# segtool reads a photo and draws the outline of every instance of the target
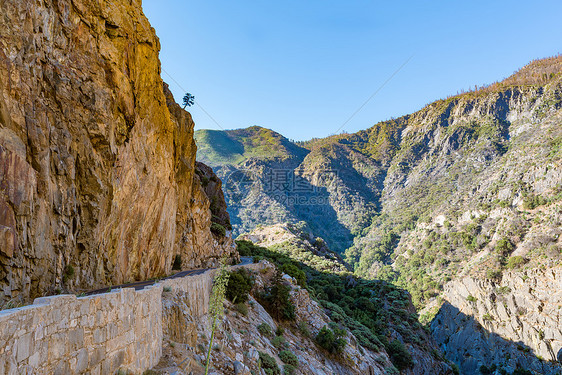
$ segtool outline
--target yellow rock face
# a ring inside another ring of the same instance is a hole
[[[192,117],[174,103],[160,76],[159,41],[142,11],[140,1],[47,1],[7,0],[0,3],[0,172],[0,300],[18,297],[33,297],[60,288],[85,288],[159,276],[171,271],[174,255],[181,254],[183,267],[207,265],[226,251],[232,251],[232,239],[214,237],[209,230],[211,217],[208,199],[194,174],[195,152]]]

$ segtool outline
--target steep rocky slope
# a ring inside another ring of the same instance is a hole
[[[211,229],[218,228],[219,231],[231,231],[232,227],[230,221],[230,217],[228,213],[222,187],[222,182],[216,175],[210,167],[200,162],[196,162],[196,167],[195,172],[205,193],[210,201],[211,218],[212,224]]]
[[[431,327],[437,340],[446,353],[448,358],[460,364],[463,374],[479,374],[481,366],[504,368],[510,373],[519,368],[528,369],[540,374],[560,374],[560,366],[556,364],[562,360],[562,333],[560,324],[562,300],[562,271],[560,265],[551,269],[531,268],[527,270],[505,272],[501,281],[489,281],[466,277],[447,285],[444,294],[446,302],[432,323]]]
[[[425,321],[430,321],[444,301],[455,300],[450,291],[462,287],[457,283],[466,276],[483,283],[497,283],[506,272],[541,269],[548,274],[560,259],[562,214],[560,207],[562,193],[562,56],[532,62],[505,80],[477,90],[434,102],[413,114],[380,123],[366,130],[353,134],[344,134],[297,144],[309,151],[305,156],[287,158],[292,164],[256,157],[217,166],[218,173],[244,171],[246,195],[237,195],[242,184],[225,180],[226,197],[240,208],[229,211],[242,230],[254,229],[260,219],[270,223],[305,220],[315,236],[323,237],[332,249],[345,252],[347,262],[353,265],[358,275],[392,282],[409,290]],[[533,354],[554,360],[560,347],[556,340],[548,342],[555,356],[544,356],[544,344],[533,343],[529,336],[518,336],[489,321],[483,336],[497,332],[509,341],[521,341]],[[312,186],[308,192],[299,191],[289,184],[285,191],[273,194],[264,177],[288,169],[288,175],[303,186]],[[466,352],[471,357],[456,354],[465,348],[444,345],[444,350],[466,370],[491,359],[476,350]],[[551,321],[534,321],[535,329],[545,331],[552,328]],[[543,276],[534,273],[529,283],[543,283]],[[457,314],[442,317],[441,322],[456,320]],[[548,293],[557,294],[557,285],[547,287]],[[452,332],[433,327],[436,335]],[[523,352],[520,363],[531,364]],[[286,199],[293,196],[304,197],[302,201]],[[515,350],[511,364],[518,363]],[[557,303],[548,306],[544,308],[557,309]],[[531,295],[534,304],[539,297]]]
[[[315,250],[310,248],[306,241],[292,241],[289,250],[283,242],[272,245],[268,248],[257,246],[246,240],[237,241],[239,253],[253,256],[254,260],[267,259],[283,272],[290,276],[300,286],[307,290],[312,300],[321,305],[325,312],[336,325],[349,330],[363,347],[377,352],[383,350],[387,352],[393,364],[401,373],[416,374],[451,373],[455,367],[446,361],[432,338],[419,322],[417,313],[407,292],[386,282],[367,280],[353,276],[350,272],[338,270],[334,273],[335,260],[314,256]],[[280,232],[276,238],[290,238],[291,234]],[[391,367],[387,373],[396,373]]]
[[[205,264],[233,249],[229,241],[212,235],[209,200],[194,173],[196,147],[193,138],[193,123],[189,114],[176,105],[160,77],[159,42],[142,11],[140,1],[47,1],[41,2],[8,0],[0,2],[0,153],[0,300],[31,297],[61,289],[87,288],[158,276],[170,272],[175,255],[180,255],[185,267]]]
[[[275,284],[275,266],[266,260],[254,265],[249,275],[253,278],[254,284],[247,302],[235,304],[225,300],[225,314],[215,336],[211,374],[281,374],[280,369],[286,374],[398,374],[389,354],[382,348],[365,347],[354,333],[343,325],[332,320],[323,307],[311,298],[308,291],[297,284],[296,280],[287,275],[283,275],[283,284],[289,288],[291,302],[294,306],[294,319],[286,320],[277,318],[275,312],[260,303],[263,291]],[[177,373],[184,374],[202,372],[210,335],[208,316],[197,319],[197,303],[184,294],[171,290],[163,294],[163,313],[171,318],[164,325],[163,330],[168,342],[164,347],[164,355],[159,365],[152,370],[156,373],[165,374]],[[451,367],[423,351],[415,351],[415,364],[401,373],[408,374],[452,374]],[[317,341],[317,334],[326,327],[340,329],[345,345],[341,351],[331,352],[323,348]]]

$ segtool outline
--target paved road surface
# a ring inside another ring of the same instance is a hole
[[[111,290],[125,288],[135,288],[135,290],[141,290],[148,286],[154,285],[156,283],[162,280],[179,278],[187,276],[192,276],[201,274],[213,268],[207,268],[205,269],[198,269],[192,270],[182,271],[170,276],[159,279],[154,279],[145,281],[141,281],[102,288],[86,292],[85,295],[92,295],[110,292]],[[247,265],[252,263],[253,261],[252,257],[241,257],[241,262],[237,265]]]

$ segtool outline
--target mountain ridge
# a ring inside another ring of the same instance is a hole
[[[276,160],[254,157],[237,164],[215,166],[216,173],[225,179],[225,192],[236,234],[252,231],[257,224],[273,225],[283,222],[306,222],[314,235],[323,238],[330,248],[345,255],[345,260],[354,266],[357,276],[386,280],[407,289],[425,321],[430,322],[435,315],[443,321],[454,322],[452,309],[439,310],[446,297],[458,302],[455,294],[443,291],[462,287],[458,280],[468,277],[500,284],[504,273],[513,272],[526,280],[530,288],[534,281],[526,276],[529,267],[550,270],[560,258],[562,244],[560,240],[562,185],[562,56],[534,61],[504,80],[476,90],[436,101],[409,115],[381,122],[357,133],[335,135],[296,144],[310,151],[302,158]],[[558,348],[562,346],[562,333],[536,338],[527,330],[518,340],[545,358],[556,361]],[[268,175],[282,170],[314,187],[314,195],[289,188],[281,193],[268,188]],[[489,321],[493,309],[479,309],[471,318],[495,332],[500,332],[501,319]],[[443,349],[450,359],[458,362],[462,355],[445,345]],[[468,374],[478,374],[475,363],[458,365]],[[245,176],[247,184],[232,183],[228,177],[238,173]],[[296,196],[304,199],[301,203],[284,204]],[[485,364],[488,359],[473,351],[479,362]],[[496,363],[514,370],[517,363]],[[536,330],[553,329],[545,323]]]

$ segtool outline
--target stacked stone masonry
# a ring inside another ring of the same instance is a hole
[[[120,289],[108,293],[77,298],[74,294],[37,298],[32,305],[0,312],[0,375],[31,374],[111,374],[121,370],[138,374],[156,365],[162,355],[163,325],[162,294],[165,289],[180,290],[189,296],[191,314],[195,319],[207,316],[209,296],[215,271],[210,270],[199,275],[161,281],[153,286],[137,291],[132,288]]]
[[[118,290],[104,294],[79,298],[73,295],[63,295],[36,299],[33,305],[0,312],[0,374],[72,374],[76,373],[109,374],[121,368],[126,368],[136,373],[157,363],[161,354],[162,329],[161,306],[161,286],[156,286],[145,290],[137,291],[131,288]]]

